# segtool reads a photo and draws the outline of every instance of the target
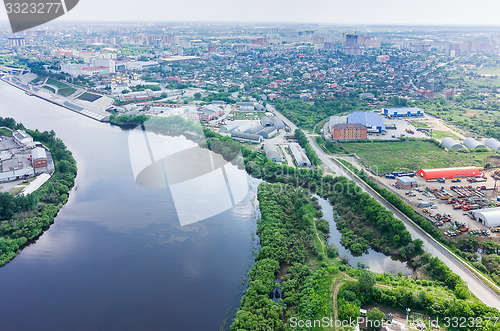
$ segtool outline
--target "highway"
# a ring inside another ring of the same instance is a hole
[[[388,210],[393,213],[396,218],[402,220],[413,239],[421,239],[424,243],[424,249],[433,256],[437,257],[448,266],[451,270],[462,278],[467,284],[470,291],[483,302],[489,306],[496,308],[500,310],[500,296],[487,285],[485,281],[489,282],[493,286],[500,290],[496,285],[486,279],[484,281],[477,276],[476,273],[466,267],[464,263],[450,251],[429,235],[404,214],[397,209],[363,181],[356,175],[323,151],[312,137],[307,135],[309,141],[311,145],[324,165],[339,175],[344,176],[352,180],[375,199]],[[272,111],[291,128],[293,132],[297,127],[282,114],[274,109],[273,106]]]

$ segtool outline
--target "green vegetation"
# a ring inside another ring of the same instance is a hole
[[[62,96],[67,97],[76,92],[76,89],[71,87],[67,87],[69,88],[65,88],[59,89],[57,93]]]
[[[150,117],[147,115],[136,115],[132,116],[128,115],[119,115],[114,114],[110,115],[110,123],[114,125],[123,126],[136,126],[142,124],[147,121]]]
[[[12,134],[12,131],[9,130],[4,128],[0,128],[0,135],[7,136],[12,136],[13,132]]]
[[[45,85],[43,85],[42,88],[46,89],[52,92],[53,93],[55,93],[55,89],[52,87]]]
[[[300,146],[304,149],[307,156],[313,165],[318,166],[321,162],[319,158],[314,150],[310,144],[307,138],[303,132],[299,129],[295,129],[295,136]]]
[[[307,264],[311,259],[324,259],[321,250],[315,243],[315,230],[314,223],[316,218],[322,216],[318,205],[305,190],[294,188],[288,185],[262,183],[258,190],[258,197],[261,214],[261,218],[258,222],[257,232],[260,240],[260,250],[256,257],[256,261],[250,273],[248,289],[241,301],[240,307],[231,326],[231,330],[276,330],[289,329],[285,321],[294,316],[300,319],[311,319],[331,316],[332,312],[331,296],[329,288],[332,281],[332,275],[338,272],[338,268],[324,263],[318,268],[311,269]],[[283,299],[276,302],[272,299],[280,297],[277,287],[276,279],[279,270],[287,270],[282,277]]]
[[[59,89],[65,89],[70,87],[66,84],[54,79],[50,78],[49,78],[46,83],[46,84],[51,85],[58,88]]]
[[[276,104],[276,109],[283,113],[288,118],[298,126],[300,127],[312,129],[319,122],[330,116],[362,109],[360,104],[357,98],[350,98],[340,101],[334,101],[316,100],[312,103],[310,103],[298,100],[279,100]]]
[[[74,183],[77,170],[75,160],[62,141],[55,137],[55,132],[43,132],[27,130],[34,140],[42,143],[50,149],[55,163],[56,171],[50,180],[41,188],[34,193],[27,196],[18,196],[14,197],[7,193],[0,194],[0,218],[4,221],[0,222],[0,266],[4,265],[14,258],[22,248],[40,236],[53,222],[59,210],[67,201],[69,192]],[[15,129],[22,128],[22,124],[18,124],[12,119],[8,118],[4,119],[0,118],[0,124]]]
[[[379,173],[388,173],[394,171],[415,171],[422,168],[430,168],[451,167],[476,165],[481,167],[485,165],[485,158],[499,153],[493,151],[464,153],[453,151],[447,151],[440,147],[440,144],[432,140],[396,140],[398,141],[370,142],[344,143],[340,144],[348,153],[356,153],[369,168],[373,169],[377,169]]]
[[[78,99],[86,101],[93,102],[101,98],[101,96],[99,95],[87,92],[86,92],[82,94],[76,99]]]
[[[339,319],[356,318],[359,314],[359,308],[363,305],[377,303],[394,307],[403,310],[409,307],[412,311],[425,313],[434,318],[439,318],[440,324],[443,325],[445,317],[462,317],[475,319],[479,317],[498,316],[498,311],[476,300],[468,300],[464,298],[460,291],[456,291],[457,287],[461,289],[464,283],[436,258],[431,258],[427,254],[423,257],[428,260],[427,269],[438,279],[434,281],[413,279],[386,274],[374,275],[378,284],[369,288],[363,285],[362,279],[368,277],[369,272],[365,270],[349,270],[350,277],[359,277],[358,281],[346,281],[341,287],[338,294],[339,312]],[[465,326],[459,330],[497,330],[491,322],[487,328],[485,319],[482,323],[478,320],[478,327]],[[379,319],[383,316],[376,310],[368,311],[368,319]],[[458,282],[455,286],[455,290],[450,289],[449,285]]]
[[[459,138],[454,134],[449,132],[439,131],[434,131],[433,129],[432,133],[432,137],[436,139],[441,140],[446,137],[449,137],[457,139]]]

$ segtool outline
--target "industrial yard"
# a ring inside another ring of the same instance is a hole
[[[406,173],[407,176],[399,177],[391,174],[385,176],[375,177],[379,182],[397,194],[435,225],[446,235],[451,237],[460,236],[467,232],[475,235],[500,239],[500,224],[482,224],[474,215],[476,211],[493,207],[500,206],[500,201],[497,201],[499,194],[495,189],[500,183],[500,169],[490,169],[483,172],[483,176],[429,181],[412,173]],[[402,187],[400,178],[412,178],[413,187]]]

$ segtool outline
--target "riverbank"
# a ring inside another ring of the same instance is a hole
[[[8,193],[3,193],[0,199],[2,206],[0,229],[0,267],[11,261],[23,248],[36,241],[52,224],[59,211],[68,200],[68,195],[74,184],[77,171],[76,162],[71,153],[60,139],[56,138],[54,133],[26,130],[33,138],[48,147],[53,156],[56,169],[51,178],[42,186],[30,194],[25,195],[13,196]],[[23,125],[15,123],[11,128],[15,129]]]
[[[72,111],[79,114],[101,122],[109,122],[109,116],[104,114],[97,113],[72,103],[66,98],[60,95],[54,96],[47,90],[43,90],[35,87],[31,85],[22,84],[17,77],[10,75],[2,75],[0,79],[6,83],[23,91],[28,95],[37,97],[43,100]]]

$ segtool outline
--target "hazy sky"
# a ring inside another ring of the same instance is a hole
[[[80,0],[78,6],[59,20],[98,21],[206,21],[245,22],[308,22],[346,24],[423,24],[466,25],[473,24],[500,25],[500,0],[245,0],[118,0]],[[3,5],[0,14],[0,20],[7,19]]]

